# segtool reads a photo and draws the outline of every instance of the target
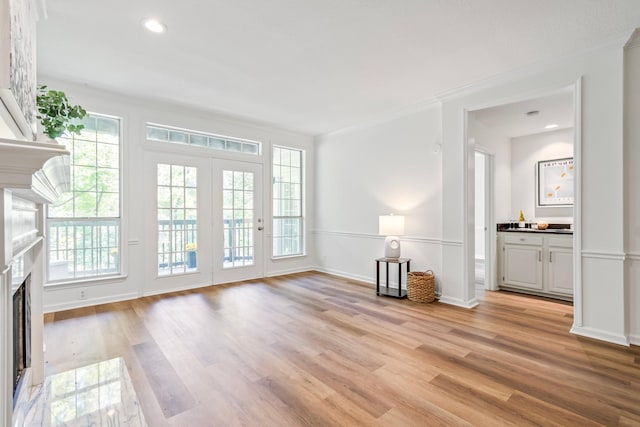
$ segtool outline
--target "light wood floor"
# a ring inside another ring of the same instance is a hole
[[[572,307],[565,303],[500,292],[486,292],[479,307],[469,310],[437,303],[425,304],[376,296],[372,286],[319,273],[303,273],[73,310],[46,315],[47,375],[118,356],[124,358],[150,426],[254,426],[339,425],[348,426],[525,425],[640,425],[640,348],[611,345],[571,335]]]

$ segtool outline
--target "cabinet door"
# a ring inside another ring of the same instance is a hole
[[[528,245],[522,245],[504,244],[504,277],[503,284],[530,289],[543,290],[542,271],[542,249],[540,246]]]
[[[572,249],[550,246],[548,250],[548,288],[549,292],[557,293],[565,295],[573,295],[573,253]]]

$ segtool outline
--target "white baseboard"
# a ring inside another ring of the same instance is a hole
[[[194,284],[169,288],[164,288],[156,290],[144,291],[142,297],[160,295],[169,293],[195,289],[211,286],[213,286],[216,284],[206,283],[198,283]]]
[[[636,345],[640,346],[640,335],[630,335],[629,337],[629,341],[631,345]]]
[[[582,336],[616,344],[626,346],[628,347],[630,344],[630,340],[627,336],[621,335],[613,334],[609,332],[587,327],[581,327],[573,326],[570,331],[571,333]]]
[[[375,286],[375,281],[368,277],[364,276],[356,275],[338,270],[331,269],[317,266],[313,269],[320,272],[322,272],[338,276],[349,279],[356,280],[364,282],[374,284]]]
[[[43,313],[52,313],[72,309],[94,306],[95,305],[125,301],[139,298],[138,293],[124,293],[126,294],[113,295],[95,298],[89,298],[81,300],[75,300],[62,303],[59,304],[47,305],[43,307]]]
[[[308,267],[302,267],[283,270],[272,271],[272,272],[267,273],[265,277],[273,277],[290,274],[306,272],[311,271],[316,269],[318,268],[306,266]]]
[[[468,301],[461,300],[461,299],[444,296],[439,296],[439,302],[446,304],[470,309],[475,307],[479,305],[478,299],[474,298]]]

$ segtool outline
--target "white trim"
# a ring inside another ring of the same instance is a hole
[[[359,281],[375,285],[375,283],[372,278],[353,274],[344,272],[340,270],[326,268],[319,266],[317,266],[312,269],[320,272],[329,274],[345,278]]]
[[[316,135],[315,137],[318,142],[322,142],[323,138],[333,137],[369,128],[378,125],[393,121],[403,117],[418,113],[429,108],[440,106],[440,101],[434,97],[424,101],[390,112],[385,112],[373,116],[367,119],[361,121],[353,125]]]
[[[275,271],[270,272],[264,277],[274,277],[291,274],[306,272],[311,271],[315,269],[315,267],[309,266],[305,267],[301,267]]]
[[[313,230],[311,234],[322,235],[328,235],[346,237],[366,238],[369,239],[384,240],[385,236],[380,235],[371,233],[364,233],[348,232],[328,230]],[[401,236],[399,241],[407,241],[424,243],[435,244],[446,244],[443,240],[435,238],[426,237],[418,236]],[[462,245],[462,242],[446,242],[451,243],[458,245]]]
[[[439,102],[445,102],[504,85],[516,81],[531,78],[540,74],[557,64],[558,60],[556,56],[533,64],[525,65],[505,73],[500,73],[487,78],[475,81],[459,87],[436,94],[435,97]],[[590,55],[600,50],[606,50],[613,47],[618,48],[622,48],[629,39],[631,34],[627,29],[619,32],[614,38],[579,52],[563,57],[567,60],[576,59]],[[479,106],[478,109],[486,107]]]
[[[573,244],[574,296],[573,294],[574,308],[574,325],[581,328],[583,324],[583,305],[582,257],[578,255],[582,245],[582,234],[581,230],[582,222],[582,77],[579,77],[574,84],[573,92],[574,126],[574,163],[576,168],[575,172],[574,187],[574,200],[573,221],[574,225]]]
[[[72,289],[78,287],[106,284],[120,282],[127,279],[127,275],[123,275],[100,276],[87,276],[83,278],[78,278],[77,280],[53,282],[46,282],[44,285],[44,291],[51,291],[63,289]]]
[[[444,246],[453,246],[460,247],[464,246],[464,243],[462,241],[446,240],[442,240],[441,243]]]
[[[302,254],[285,255],[281,256],[272,256],[271,259],[274,262],[290,260],[300,258],[304,258],[308,256],[308,254],[304,253],[300,253]],[[271,234],[267,234],[267,238],[271,238]]]
[[[624,252],[619,252],[597,251],[581,251],[582,258],[599,259],[611,260],[620,261],[624,261],[627,256]]]
[[[193,284],[159,289],[155,289],[148,292],[143,292],[142,297],[160,295],[176,292],[190,290],[212,286],[218,285],[219,283],[212,284],[210,283],[197,283]],[[255,278],[242,279],[245,280],[252,280]],[[227,283],[234,283],[232,282],[224,282]]]
[[[636,345],[640,346],[640,335],[630,335],[629,337],[629,341],[631,345]]]
[[[621,345],[629,347],[630,343],[629,338],[623,335],[612,334],[606,331],[585,327],[578,326],[574,324],[570,331],[571,333],[582,336],[599,340]]]
[[[640,261],[640,253],[628,253],[626,254],[626,258],[627,260],[636,261]]]
[[[130,293],[120,294],[88,299],[70,301],[58,304],[46,305],[43,308],[43,313],[52,313],[65,310],[94,306],[101,304],[113,303],[123,301],[131,300],[139,298],[138,292],[132,292]]]
[[[469,309],[473,308],[479,305],[479,301],[475,297],[468,301],[464,301],[460,299],[446,296],[439,296],[439,302],[442,303]]]
[[[630,36],[628,42],[624,45],[624,49],[627,50],[640,47],[640,29],[636,28]]]

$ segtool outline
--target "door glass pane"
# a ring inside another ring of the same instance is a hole
[[[223,268],[228,268],[254,265],[253,247],[254,237],[253,219],[254,201],[254,173],[229,170],[223,170],[223,198],[223,222],[224,244]]]
[[[197,168],[180,165],[157,164],[157,181],[158,207],[157,211],[158,249],[158,274],[162,276],[197,271]]]

